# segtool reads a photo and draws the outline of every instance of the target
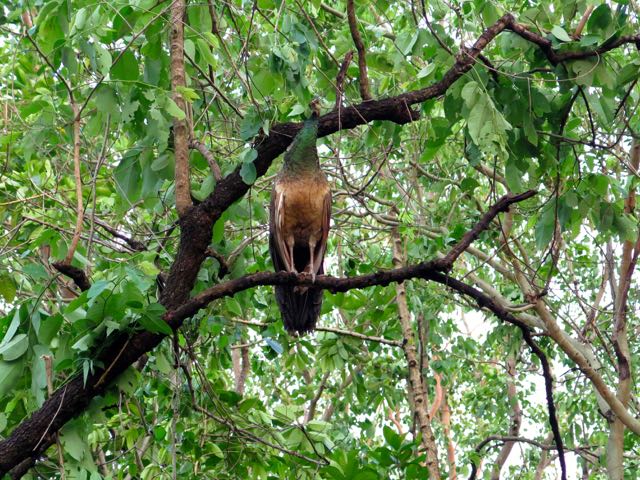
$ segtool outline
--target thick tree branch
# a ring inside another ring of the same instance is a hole
[[[625,240],[623,244],[622,256],[619,271],[620,279],[615,297],[614,307],[614,322],[612,336],[612,340],[617,360],[618,384],[615,395],[626,408],[631,398],[632,378],[631,354],[629,344],[627,323],[628,297],[632,276],[635,268],[640,247],[640,230],[636,242]],[[611,421],[609,436],[606,449],[607,471],[609,478],[613,480],[622,480],[624,476],[624,437],[625,425],[619,418],[615,418]],[[640,141],[634,141],[631,148],[630,163],[633,170],[637,171],[640,166]],[[635,188],[631,187],[625,200],[624,212],[630,215],[634,214],[636,203],[636,195]]]
[[[187,110],[184,98],[180,90],[186,86],[184,66],[184,28],[185,0],[172,0],[171,11],[170,56],[172,94],[174,101],[183,114],[183,118],[174,117],[173,126],[174,149],[175,155],[175,187],[176,209],[181,218],[192,205],[190,190],[188,131],[186,119]]]
[[[418,358],[415,337],[412,326],[411,317],[406,296],[406,289],[403,282],[397,282],[396,287],[396,302],[398,309],[398,317],[404,340],[402,348],[407,362],[408,380],[413,413],[417,419],[418,427],[422,437],[421,443],[425,453],[425,462],[431,478],[440,480],[439,462],[437,446],[431,423],[432,418],[428,411],[428,401]],[[403,264],[402,247],[401,239],[396,228],[393,228],[392,234],[393,250],[393,263],[396,268],[402,268]]]
[[[522,420],[522,410],[518,401],[516,383],[516,356],[512,354],[507,359],[507,397],[512,410],[511,417],[511,422],[509,428],[509,437],[517,437],[519,433]],[[496,459],[491,472],[491,480],[500,480],[500,472],[507,460],[514,446],[514,442],[506,441],[502,447]]]
[[[88,290],[91,286],[90,282],[83,270],[79,268],[64,262],[55,262],[51,264],[56,270],[72,279],[80,290],[83,291]]]

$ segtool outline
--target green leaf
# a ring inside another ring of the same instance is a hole
[[[172,335],[173,331],[167,322],[161,317],[166,311],[162,305],[155,303],[147,306],[139,321],[142,326],[147,330],[156,333],[167,335]]]
[[[640,77],[640,65],[638,65],[638,62],[634,62],[624,66],[617,74],[617,80],[618,86],[622,86]]]
[[[248,185],[253,185],[257,177],[257,172],[255,166],[253,162],[243,162],[240,171],[240,175],[244,183]]]
[[[166,436],[166,429],[161,426],[155,426],[153,430],[154,439],[157,441],[163,441]]]
[[[48,317],[43,320],[38,331],[38,340],[44,345],[49,345],[51,341],[55,336],[58,332],[61,326],[63,321],[63,317],[59,314],[55,314]]]
[[[538,250],[543,250],[548,247],[553,235],[555,228],[555,208],[547,208],[538,220],[535,229],[535,234],[536,246]]]
[[[27,351],[29,343],[28,338],[26,334],[18,334],[11,340],[5,344],[0,347],[0,356],[2,356],[2,359],[6,361],[12,361],[17,359],[23,355]]]
[[[351,479],[355,480],[379,480],[380,478],[376,472],[372,470],[368,469],[367,470],[363,470],[359,472]]]
[[[139,198],[140,190],[140,181],[141,169],[135,151],[132,151],[124,156],[124,157],[114,171],[114,178],[118,189],[127,201],[132,204]]]
[[[563,28],[559,26],[554,26],[551,31],[551,32],[557,39],[562,41],[565,42],[572,42],[573,40]]]
[[[14,386],[20,379],[23,371],[24,365],[23,361],[17,361],[7,362],[0,359],[0,398],[5,398],[10,393]]]
[[[166,97],[164,105],[165,111],[175,118],[179,120],[185,120],[185,114],[183,110],[179,108],[173,99],[169,97]]]
[[[638,236],[638,225],[636,221],[631,216],[627,215],[616,215],[613,220],[613,227],[616,232],[623,241],[628,241],[633,242]]]
[[[240,128],[240,136],[242,140],[246,141],[252,139],[260,130],[262,123],[260,116],[253,110],[244,117],[241,123]]]
[[[147,330],[151,332],[166,335],[172,335],[173,331],[169,325],[161,318],[144,315],[139,319],[139,323]]]
[[[61,430],[60,440],[66,452],[77,461],[82,461],[88,453],[88,446],[84,439],[84,435],[80,433],[81,423],[78,419],[75,422],[65,425]]]
[[[199,37],[196,41],[197,46],[197,50],[201,57],[204,62],[214,68],[217,66],[217,61],[214,55],[212,54],[210,45],[204,40]]]
[[[503,151],[506,141],[506,131],[512,128],[502,115],[496,108],[492,100],[477,82],[472,81],[466,84],[462,90],[462,96],[469,111],[467,118],[467,126],[470,135],[475,144],[487,151],[496,153],[496,147]]]
[[[289,114],[288,113],[288,117],[291,117],[299,115],[305,112],[305,107],[300,104],[296,104],[291,110]]]
[[[119,103],[116,95],[114,90],[110,87],[106,85],[100,85],[97,90],[95,96],[95,101],[98,112],[99,111],[106,114],[115,115],[119,113],[118,107]]]
[[[176,89],[183,97],[186,101],[192,102],[200,99],[199,95],[197,93],[194,89],[182,86],[178,86]]]
[[[20,317],[20,309],[16,308],[11,322],[1,342],[0,343],[0,347],[6,344],[11,340],[12,340],[20,325],[21,320]]]
[[[99,43],[94,44],[95,52],[95,59],[96,63],[95,67],[102,76],[106,76],[109,72],[111,68],[112,64],[112,60],[111,53]]]
[[[92,299],[100,295],[101,293],[109,288],[112,283],[106,280],[99,280],[91,285],[91,286],[87,292],[87,298]]]
[[[219,244],[222,240],[224,236],[224,226],[225,220],[222,216],[214,223],[213,229],[212,240],[213,244]]]
[[[602,3],[597,7],[595,8],[591,14],[587,23],[587,30],[591,33],[601,32],[602,31],[607,30],[612,23],[613,20],[610,6],[606,3]]]
[[[71,347],[72,349],[80,352],[87,351],[93,343],[93,334],[87,334],[80,337]],[[86,382],[86,377],[85,380]]]
[[[400,435],[399,435],[388,426],[383,426],[383,435],[387,443],[391,446],[396,450],[400,449],[402,443],[402,439]]]
[[[126,50],[120,57],[118,61],[111,67],[111,77],[113,80],[132,81],[138,80],[139,76],[139,68],[137,60],[135,56],[130,50]]]
[[[597,65],[597,60],[579,60],[568,63],[574,75],[574,79],[575,83],[585,86],[591,86],[593,83]]]
[[[5,413],[0,413],[0,434],[3,434],[7,426],[7,417]],[[6,435],[2,435],[5,436],[6,438]]]
[[[7,303],[11,303],[14,299],[16,294],[16,286],[14,281],[12,277],[7,274],[0,274],[0,295],[4,298]]]
[[[211,453],[215,456],[222,459],[226,457],[218,445],[214,443],[208,443],[207,446],[210,452]]]
[[[278,354],[282,354],[284,350],[281,344],[275,340],[269,337],[265,337],[264,339],[267,344],[273,350]]]

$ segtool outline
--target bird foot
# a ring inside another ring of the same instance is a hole
[[[312,280],[312,282],[315,282],[315,274],[304,271],[298,274],[299,277],[306,280],[310,276]],[[305,286],[301,286],[299,285],[295,287],[294,288],[294,292],[299,294],[303,294],[307,291],[309,287]]]

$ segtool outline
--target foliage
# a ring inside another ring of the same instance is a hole
[[[271,269],[266,236],[270,187],[281,158],[264,177],[256,174],[254,139],[269,135],[276,124],[305,119],[309,101],[319,96],[327,113],[336,102],[335,80],[345,54],[354,47],[346,17],[346,1],[189,2],[184,20],[187,85],[179,91],[191,106],[185,113],[173,102],[169,63],[170,2],[165,1],[9,0],[0,8],[0,81],[4,118],[0,135],[0,219],[3,229],[0,263],[0,436],[4,438],[48,397],[44,355],[53,357],[53,387],[61,387],[73,374],[101,368],[93,360],[118,332],[149,331],[168,334],[157,285],[176,257],[179,230],[175,208],[172,121],[189,118],[195,139],[204,143],[225,176],[237,169],[251,190],[215,222],[210,246],[229,268],[228,276],[219,279],[224,263],[213,255],[202,263],[192,295],[226,279]],[[484,58],[440,97],[418,105],[421,120],[404,125],[379,120],[320,139],[321,161],[334,190],[333,218],[326,265],[329,275],[352,276],[392,268],[392,232],[401,235],[407,265],[444,254],[501,194],[536,189],[539,195],[513,210],[508,244],[499,232],[507,218],[493,224],[458,263],[452,273],[535,321],[540,313],[526,306],[537,291],[565,333],[587,347],[601,363],[599,372],[613,391],[618,383],[618,362],[613,345],[615,294],[606,279],[618,276],[623,242],[638,238],[638,215],[625,209],[625,201],[638,182],[629,159],[632,135],[637,135],[640,61],[632,43],[599,55],[552,64],[539,46],[505,30],[483,50]],[[318,478],[329,479],[426,478],[421,440],[413,416],[394,285],[325,295],[320,324],[399,342],[392,346],[331,331],[293,339],[284,332],[271,288],[261,286],[215,302],[189,320],[174,341],[166,340],[60,432],[66,478]],[[516,358],[515,383],[525,418],[521,436],[550,444],[538,362],[526,349],[518,332],[436,283],[415,281],[405,284],[429,399],[434,401],[437,375],[452,411],[450,427],[439,412],[433,423],[442,472],[452,471],[445,452],[452,441],[458,475],[468,475],[472,461],[484,456],[487,479],[498,449],[473,450],[487,436],[508,434],[514,408],[507,399],[507,357]],[[536,2],[396,2],[355,2],[373,97],[379,99],[426,87],[443,78],[462,42],[468,46],[505,12],[549,41],[556,53],[587,51],[638,33],[638,13],[633,2],[597,4],[580,36],[572,35],[590,1]],[[567,448],[584,454],[567,453],[574,472],[585,468],[591,478],[607,478],[604,461],[609,428],[591,384],[558,345],[542,333],[538,341],[554,365],[559,425]],[[67,255],[77,218],[73,152],[73,113],[67,84],[81,112],[81,187],[85,223],[72,264],[90,273],[92,287],[82,293],[51,265]],[[192,199],[205,200],[217,184],[206,158],[196,148],[190,151]],[[525,443],[519,460],[502,470],[504,475],[532,478],[543,454],[537,447]],[[632,365],[637,364],[638,291],[631,287],[626,308]],[[360,103],[356,60],[347,69],[343,107]],[[624,442],[626,476],[638,469],[638,437],[627,431]],[[61,475],[55,444],[37,468],[47,478]],[[245,354],[245,391],[238,394],[237,375]],[[314,419],[304,418],[313,401],[318,401]]]

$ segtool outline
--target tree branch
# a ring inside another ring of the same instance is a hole
[[[192,139],[189,144],[190,148],[198,150],[207,161],[213,175],[214,179],[218,182],[223,179],[221,170],[211,151],[209,150],[205,144],[197,140]]]
[[[402,348],[407,362],[408,387],[412,400],[412,410],[418,422],[418,427],[421,434],[421,443],[426,455],[425,461],[430,477],[436,480],[440,480],[439,462],[437,446],[431,423],[432,418],[429,414],[428,409],[426,392],[417,356],[415,337],[411,323],[411,316],[408,306],[406,295],[406,289],[404,283],[398,282],[395,287],[396,291],[396,302],[398,309],[398,317],[404,340]],[[392,228],[393,254],[393,263],[396,268],[402,268],[403,263],[401,238],[396,228]]]
[[[507,359],[507,397],[511,407],[511,421],[509,429],[509,437],[517,437],[519,433],[522,420],[522,410],[518,401],[516,385],[516,355],[511,354]],[[491,480],[499,480],[500,476],[500,472],[507,460],[513,448],[515,442],[507,441],[502,447],[496,459],[491,472]]]
[[[78,106],[73,96],[70,93],[70,99],[73,115],[73,153],[74,175],[76,186],[76,191],[77,215],[75,228],[71,244],[64,260],[64,264],[71,265],[74,254],[80,239],[84,218],[84,212],[82,190],[82,184],[80,160],[80,146],[81,142],[80,133],[80,115]]]
[[[357,20],[355,12],[354,0],[347,0],[347,17],[352,38],[356,47],[358,55],[360,95],[363,101],[368,101],[372,99],[370,91],[370,87],[368,77],[366,59],[366,52],[365,47],[358,29]]]
[[[349,65],[353,57],[353,51],[350,50],[346,53],[343,61],[340,67],[338,74],[336,78],[336,96],[334,109],[338,110],[342,107],[342,103],[344,88],[344,82]]]
[[[186,118],[187,112],[186,103],[180,89],[186,86],[184,66],[184,28],[185,4],[184,0],[173,0],[171,6],[170,60],[172,93],[174,101]],[[175,186],[176,210],[181,218],[192,205],[190,190],[188,134],[187,119],[174,117],[173,126],[175,161]]]

